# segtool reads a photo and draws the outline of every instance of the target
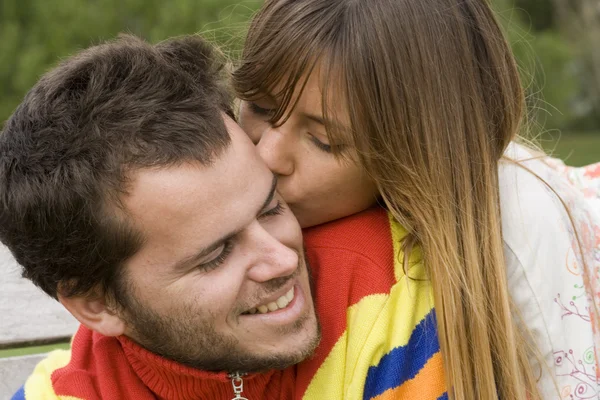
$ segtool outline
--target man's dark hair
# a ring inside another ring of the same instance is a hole
[[[122,36],[117,40],[89,48],[70,58],[41,78],[6,123],[0,135],[0,238],[23,268],[23,276],[30,279],[52,297],[86,295],[99,288],[106,294],[110,294],[118,281],[122,264],[138,251],[143,241],[143,235],[132,228],[120,199],[128,191],[128,173],[141,168],[171,166],[187,161],[210,165],[231,142],[221,113],[231,114],[231,98],[226,84],[224,62],[215,48],[196,35],[172,39],[153,46],[133,36]]]

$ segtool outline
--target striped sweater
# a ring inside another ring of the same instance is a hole
[[[443,366],[438,342],[432,294],[418,250],[411,255],[408,276],[403,272],[400,242],[407,232],[382,209],[376,208],[305,232],[307,252],[314,268],[314,277],[317,283],[315,296],[317,308],[322,322],[323,340],[314,357],[298,365],[296,388],[296,398],[308,399],[381,400],[395,399],[432,400],[447,398]]]

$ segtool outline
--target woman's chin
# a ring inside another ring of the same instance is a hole
[[[294,205],[290,205],[290,208],[296,217],[302,229],[308,228],[319,225],[339,219],[356,213],[362,211],[362,209],[358,210],[328,210],[321,208],[302,208]]]

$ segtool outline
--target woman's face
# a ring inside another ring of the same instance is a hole
[[[356,161],[356,155],[349,146],[344,146],[343,153],[345,157],[337,158],[332,154],[324,124],[322,110],[322,97],[317,70],[310,78],[296,106],[286,122],[278,128],[269,123],[269,117],[277,105],[277,100],[267,96],[255,102],[242,101],[239,119],[240,126],[244,129],[255,144],[260,155],[274,173],[279,175],[278,190],[292,210],[303,228],[316,225],[350,215],[368,208],[377,200],[377,190],[375,184],[366,174]],[[339,102],[334,102],[334,111],[341,121],[348,121],[347,113]]]

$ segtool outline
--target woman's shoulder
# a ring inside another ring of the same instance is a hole
[[[499,186],[503,233],[520,234],[519,240],[523,239],[525,235],[529,237],[536,235],[543,238],[553,234],[555,240],[557,234],[567,234],[572,231],[572,224],[594,211],[581,190],[572,184],[564,173],[559,169],[555,160],[516,144],[511,144],[499,166]]]
[[[592,241],[593,232],[600,227],[599,211],[580,188],[574,185],[557,165],[562,164],[542,155],[538,155],[522,146],[511,144],[499,166],[499,187],[503,237],[505,244],[523,265],[542,264],[545,260],[555,264],[559,258],[563,260],[573,252],[578,240],[584,239],[587,234]]]

